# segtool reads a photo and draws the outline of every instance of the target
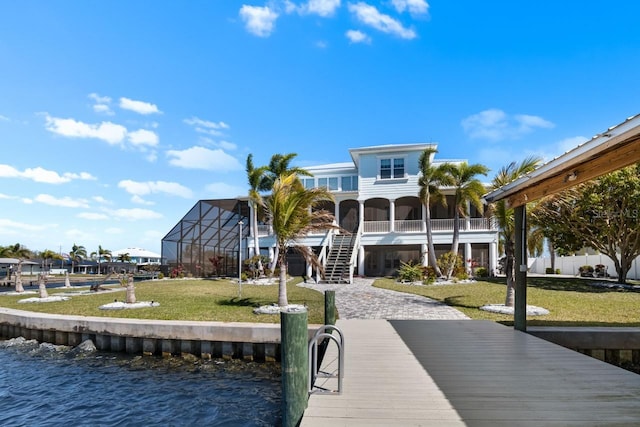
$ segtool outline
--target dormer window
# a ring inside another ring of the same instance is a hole
[[[405,177],[405,158],[381,158],[380,161],[380,179],[397,179]]]

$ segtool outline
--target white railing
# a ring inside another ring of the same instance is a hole
[[[491,219],[487,218],[463,218],[458,220],[459,228],[460,231],[471,231],[496,230],[495,222]],[[413,233],[424,232],[426,228],[423,220],[396,220],[394,223],[394,231],[401,233]],[[363,233],[385,233],[390,232],[390,221],[365,221],[363,225]],[[432,231],[452,231],[454,227],[454,219],[431,219]]]
[[[394,223],[394,230],[397,232],[420,232],[425,230],[424,223],[424,221],[420,220],[395,220]]]

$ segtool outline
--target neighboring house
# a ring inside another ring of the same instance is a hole
[[[335,203],[327,203],[323,208],[333,213],[343,231],[308,236],[298,243],[312,247],[324,263],[328,281],[349,282],[353,274],[369,276],[385,276],[394,274],[403,262],[427,263],[426,210],[418,198],[419,158],[422,152],[434,144],[401,144],[376,146],[350,149],[351,162],[305,167],[314,177],[300,177],[306,188],[326,187],[335,195]],[[236,199],[200,200],[162,240],[162,257],[171,269],[179,266],[186,272],[195,275],[237,275],[239,243],[244,260],[252,251],[254,230],[250,229],[250,209],[246,196]],[[498,230],[491,218],[485,217],[470,205],[470,217],[460,219],[460,252],[468,263],[494,271],[497,265]],[[451,249],[453,228],[453,189],[442,188],[442,192],[447,195],[448,206],[433,206],[431,213],[434,244],[437,257]],[[261,223],[257,231],[260,238],[260,252],[272,258],[275,241],[267,224]],[[311,276],[315,274],[301,259],[293,254],[289,259],[289,274]],[[346,269],[336,267],[337,262],[349,265]],[[434,166],[446,161],[431,159]],[[456,164],[462,160],[447,160]],[[339,246],[343,247],[342,252],[337,254]]]

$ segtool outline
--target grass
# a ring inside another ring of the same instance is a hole
[[[545,316],[527,316],[527,324],[533,326],[640,326],[640,292],[636,291],[603,288],[590,285],[601,281],[576,278],[561,278],[550,276],[528,277],[527,304],[545,308],[551,312]],[[375,282],[374,286],[428,297],[442,302],[459,310],[473,319],[486,319],[509,325],[513,325],[513,317],[479,310],[479,307],[486,304],[503,304],[506,296],[505,278],[488,281],[480,281],[473,283],[417,286],[397,283],[392,279],[380,279]]]
[[[118,300],[123,301],[125,297],[124,288],[117,285],[108,287],[122,290],[122,292],[103,292],[74,296],[70,300],[59,302],[19,304],[18,300],[38,295],[0,295],[0,306],[15,309],[69,315],[128,318],[172,320],[274,323],[280,323],[280,315],[255,315],[252,308],[277,302],[278,285],[255,285],[243,284],[242,289],[242,297],[238,296],[238,284],[226,279],[214,280],[190,279],[192,280],[169,280],[136,282],[136,300],[141,301],[155,301],[160,303],[160,307],[119,310],[100,310],[98,306]],[[308,306],[309,324],[324,322],[324,296],[320,292],[296,286],[302,278],[295,278],[287,283],[289,304],[304,304]],[[51,297],[66,290],[62,288],[51,288],[47,291]]]

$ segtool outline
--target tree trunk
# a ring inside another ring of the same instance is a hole
[[[15,291],[19,293],[25,292],[24,291],[24,289],[22,281],[22,265],[20,261],[17,266],[17,269],[15,273]]]
[[[128,275],[127,281],[126,292],[126,301],[124,301],[128,304],[134,304],[136,301],[134,282],[133,277],[132,275]]]
[[[456,256],[458,255],[459,239],[459,219],[460,219],[457,207],[454,214],[453,235],[453,239],[452,243],[451,252]],[[447,267],[447,271],[446,276],[447,280],[451,279],[455,266],[455,257],[453,263]]]
[[[279,278],[279,285],[278,304],[280,307],[284,307],[288,305],[287,290],[287,274],[286,261],[285,256],[282,256],[279,265],[280,269]],[[283,249],[283,253],[285,252]]]
[[[507,289],[505,301],[505,306],[510,307],[514,307],[515,301],[515,283],[514,276],[515,278],[514,266],[515,262],[514,251],[514,243],[512,240],[508,240],[505,244],[505,253],[506,257],[505,266],[506,281]]]
[[[46,279],[43,273],[40,273],[38,276],[39,296],[41,298],[47,298],[48,294],[46,288]]]
[[[260,276],[264,275],[264,268],[261,261],[260,256],[259,236],[258,229],[257,211],[257,207],[254,207],[253,211],[252,220],[252,225],[251,225],[253,236],[254,243],[253,254],[258,257],[257,267]]]
[[[428,264],[433,267],[436,277],[442,277],[442,272],[437,264],[437,260],[435,252],[435,248],[433,242],[431,223],[430,207],[426,205],[426,227],[428,247]]]
[[[69,274],[67,271],[65,274],[65,283],[64,287],[66,288],[70,288],[71,287],[69,278]]]

